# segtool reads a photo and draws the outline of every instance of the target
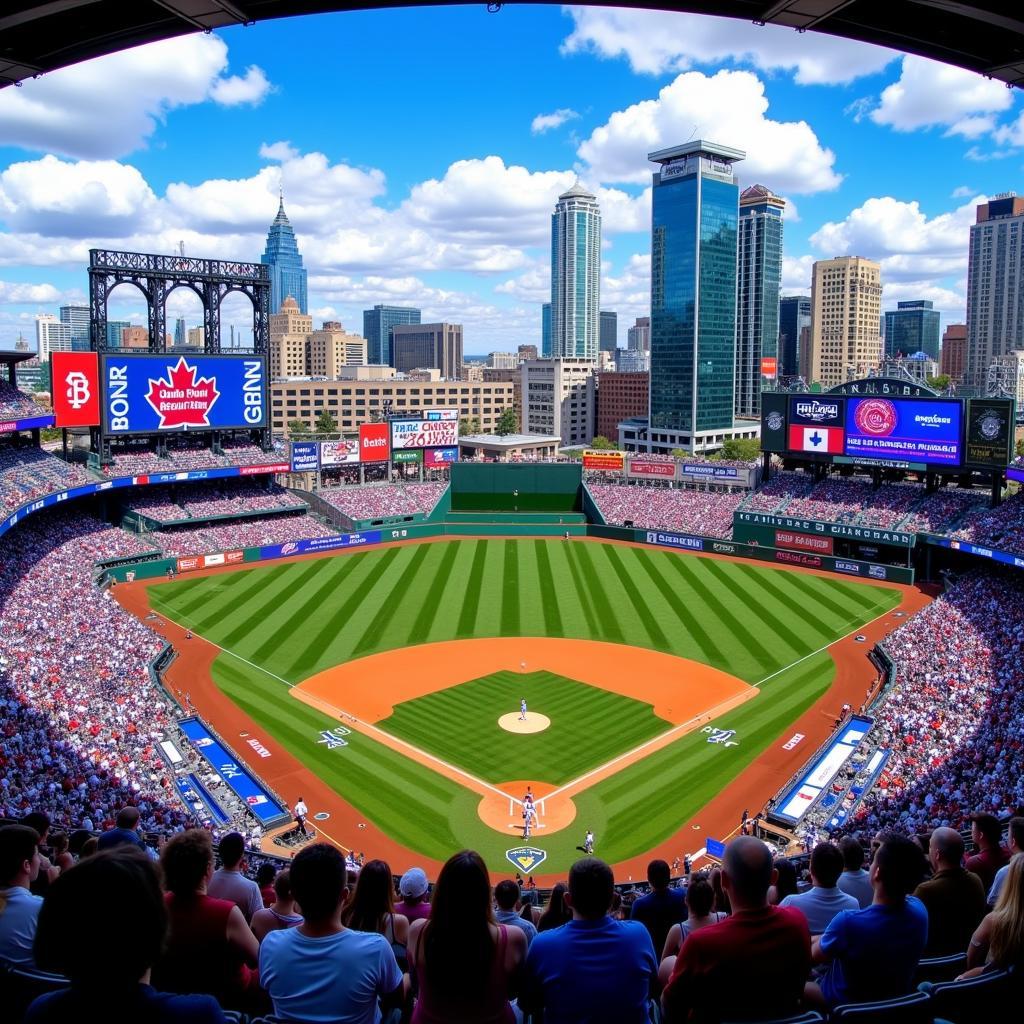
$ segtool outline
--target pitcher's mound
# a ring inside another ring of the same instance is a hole
[[[518,712],[513,712],[500,717],[498,723],[501,728],[509,732],[525,734],[536,733],[547,729],[550,725],[550,720],[547,716],[534,712],[527,712],[526,720],[522,720]]]

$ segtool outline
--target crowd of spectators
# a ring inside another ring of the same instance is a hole
[[[265,483],[249,479],[230,479],[200,484],[186,484],[149,487],[132,495],[124,504],[125,510],[137,512],[160,522],[171,522],[186,519],[204,520],[216,516],[237,515],[305,507],[305,503],[289,490],[272,482]]]
[[[88,483],[92,480],[82,466],[68,463],[39,448],[26,446],[22,447],[3,445],[0,449],[0,514],[7,514],[27,503],[51,493]]]
[[[112,463],[103,467],[101,473],[108,477],[133,476],[171,472],[242,466],[284,464],[288,456],[280,442],[276,442],[273,452],[265,452],[258,446],[248,442],[225,442],[221,455],[202,442],[183,438],[174,438],[169,441],[163,454],[150,447],[117,447],[112,450]]]
[[[813,481],[807,474],[781,471],[775,473],[770,480],[748,496],[741,506],[744,511],[755,512],[767,514],[780,513],[790,500],[805,495],[813,485]]]
[[[993,547],[1012,552],[1024,553],[1024,493],[1019,493],[1008,498],[995,508],[980,508],[967,517],[961,527],[953,532],[953,538]]]
[[[148,533],[143,536],[150,547],[157,547],[168,556],[177,557],[285,543],[308,539],[334,536],[337,532],[311,516],[290,514],[286,515],[260,516],[242,519],[217,521],[199,528],[188,526],[174,526]]]
[[[448,486],[447,482],[429,482],[425,483],[386,484],[367,487],[333,487],[321,489],[318,493],[321,498],[354,521],[430,513]]]
[[[44,411],[33,399],[6,380],[0,379],[0,422],[8,422],[38,416]]]
[[[731,537],[734,514],[745,496],[741,491],[719,491],[651,485],[617,484],[590,482],[587,487],[608,524],[621,526],[629,521],[634,527],[678,531],[723,539]]]
[[[255,465],[282,464],[289,461],[288,451],[283,441],[273,441],[271,452],[265,451],[259,446],[248,441],[238,440],[230,440],[222,443],[221,447],[226,465]]]

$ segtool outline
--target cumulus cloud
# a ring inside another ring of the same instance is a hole
[[[569,108],[561,108],[549,114],[540,114],[535,116],[531,124],[531,130],[533,134],[542,134],[559,127],[569,121],[581,117],[577,112]]]
[[[21,88],[0,91],[0,136],[8,145],[89,159],[119,157],[143,147],[171,110],[212,100],[223,105],[260,102],[271,86],[260,68],[250,66],[244,77],[226,76],[228,53],[226,44],[217,35],[198,34],[161,41],[57,70],[35,80],[26,80]]]
[[[995,141],[1001,145],[1015,148],[1024,147],[1024,111],[1012,122],[997,128],[994,134]]]
[[[698,14],[608,8],[568,7],[575,28],[562,45],[563,53],[591,52],[606,58],[626,57],[634,71],[653,74],[687,70],[695,65],[720,63],[727,61],[750,65],[764,71],[787,71],[801,84],[841,84],[880,71],[899,56],[891,50],[817,33],[812,42],[789,29],[776,26],[759,26],[737,19],[716,18]]]
[[[272,143],[262,143],[259,152],[259,156],[264,159],[283,162],[293,160],[299,156],[299,152],[291,145],[289,141],[279,141]]]
[[[959,186],[951,192],[951,198],[965,198],[975,194],[975,190],[970,187],[971,186]]]
[[[806,121],[779,122],[766,116],[769,105],[763,82],[750,72],[722,70],[710,77],[700,72],[686,72],[659,91],[658,98],[645,100],[615,113],[578,147],[578,155],[588,166],[593,179],[608,182],[649,182],[652,167],[645,158],[648,152],[698,138],[744,147],[748,155],[737,168],[744,183],[761,182],[781,194],[818,192],[836,188],[843,179],[834,169],[835,153],[822,145]]]
[[[603,308],[615,309],[621,318],[628,320],[637,316],[649,315],[650,305],[650,254],[633,254],[626,263],[621,272],[615,276],[606,272],[602,275],[601,292],[601,304]]]
[[[809,294],[811,289],[812,268],[815,257],[807,254],[799,256],[783,255],[783,261],[781,283],[781,291],[783,295],[792,294]]]
[[[0,280],[0,304],[33,304],[42,303],[51,304],[61,301],[63,293],[53,285],[48,283],[37,284],[16,282],[9,282]]]

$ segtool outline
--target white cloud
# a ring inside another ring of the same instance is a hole
[[[995,141],[1001,145],[1013,147],[1024,147],[1024,111],[1022,111],[1015,121],[999,127],[994,133]]]
[[[995,115],[1010,108],[1014,98],[1003,82],[987,79],[973,72],[913,55],[903,56],[901,77],[882,91],[879,104],[869,115],[874,122],[904,132],[936,126],[945,126],[948,134],[959,134],[969,138],[975,138],[992,130]]]
[[[624,322],[639,316],[649,315],[651,290],[650,275],[650,254],[633,254],[627,262],[622,271],[616,276],[606,273],[602,275],[601,292],[601,307],[608,309],[614,309]]]
[[[42,303],[51,304],[59,302],[63,297],[63,293],[50,283],[35,284],[15,282],[0,281],[0,304],[31,304]]]
[[[542,134],[559,127],[571,120],[577,119],[581,116],[570,108],[561,108],[549,114],[540,114],[535,116],[531,124],[531,133],[536,134]]]
[[[751,65],[763,71],[791,71],[799,84],[837,84],[880,71],[899,56],[891,50],[817,33],[813,37],[813,42],[785,27],[759,26],[741,20],[675,12],[640,11],[615,8],[570,7],[565,9],[574,20],[574,29],[562,46],[563,53],[592,52],[606,58],[625,57],[636,72],[656,74],[686,70],[699,64],[714,64],[730,61]]]
[[[937,310],[949,316],[962,318],[965,311],[966,301],[964,292],[941,286],[928,279],[885,283],[884,278],[885,270],[883,266],[883,286],[882,303],[883,309],[895,309],[897,302],[911,300],[927,300],[932,302]]]
[[[951,198],[965,198],[975,194],[975,190],[968,186],[964,185],[956,187],[951,193]]]
[[[551,300],[551,282],[550,265],[546,263],[538,263],[526,271],[495,286],[494,291],[499,294],[511,296],[522,301],[542,304]]]
[[[7,145],[92,159],[118,157],[143,147],[170,110],[211,100],[222,104],[257,103],[270,86],[260,68],[250,67],[244,78],[223,76],[228,64],[228,48],[220,37],[201,33],[153,43],[54,71],[36,80],[26,80],[20,88],[0,91],[0,136]]]
[[[809,294],[811,289],[812,267],[815,257],[807,254],[796,257],[784,254],[783,260],[781,284],[781,294]]]
[[[263,143],[260,147],[259,152],[259,156],[264,159],[282,162],[293,160],[299,156],[299,152],[289,143],[291,142],[285,140],[272,143]]]
[[[751,72],[722,70],[710,77],[700,72],[683,73],[660,91],[656,99],[644,100],[614,114],[578,147],[578,156],[589,165],[591,177],[604,182],[649,182],[652,166],[646,160],[647,152],[698,138],[744,147],[748,158],[737,166],[739,175],[745,183],[761,182],[780,194],[817,192],[836,188],[843,179],[834,169],[835,154],[822,145],[806,121],[782,122],[769,119],[764,84]]]
[[[214,81],[210,90],[210,99],[223,106],[258,105],[273,88],[260,67],[253,65],[246,70],[245,76],[220,77]]]

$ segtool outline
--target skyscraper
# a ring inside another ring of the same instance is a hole
[[[270,267],[271,295],[270,310],[277,311],[288,296],[295,298],[301,312],[306,313],[308,309],[307,294],[307,273],[304,267],[293,229],[284,210],[282,193],[277,214],[268,232],[265,251],[259,261]]]
[[[551,302],[542,304],[542,343],[541,354],[543,358],[550,358],[551,354]]]
[[[38,359],[42,363],[48,362],[52,352],[72,352],[72,337],[70,324],[63,323],[55,316],[51,314],[40,314],[35,317]]]
[[[963,384],[983,393],[989,367],[996,358],[1024,348],[1024,199],[1011,192],[998,195],[977,207],[976,222],[970,229],[967,296],[967,340]]]
[[[967,328],[965,324],[948,324],[943,335],[941,351],[940,374],[949,376],[953,384],[959,384],[963,377],[967,338]]]
[[[633,327],[629,328],[627,332],[627,348],[631,350],[650,353],[650,317],[638,317]]]
[[[397,325],[392,329],[393,365],[398,372],[407,372],[414,369],[434,367],[440,369],[442,378],[459,379],[463,358],[463,330],[461,324],[441,323],[427,324]]]
[[[184,347],[187,343],[187,331],[185,319],[182,317],[178,317],[175,322],[174,347]]]
[[[762,358],[778,358],[779,298],[782,265],[784,200],[762,185],[752,185],[741,192],[739,205],[737,325],[734,410],[738,416],[759,417],[761,409]]]
[[[599,347],[601,216],[596,198],[578,183],[559,197],[552,218],[551,253],[551,357],[578,358],[596,360]]]
[[[71,330],[71,342],[73,351],[88,351],[90,347],[90,307],[66,305],[59,307],[60,322],[69,326]]]
[[[745,152],[698,139],[685,144],[649,154],[648,159],[662,165],[653,177],[651,275],[651,377],[650,422],[651,440],[695,450],[713,442],[700,436],[733,428],[736,321],[736,275],[739,190],[734,177],[733,164],[745,158]]]
[[[802,330],[809,329],[811,322],[811,297],[807,295],[781,297],[779,304],[779,347],[778,354],[779,364],[778,371],[781,378],[800,375],[800,345]]]
[[[389,365],[394,366],[393,355],[392,328],[401,325],[417,325],[421,323],[421,311],[417,308],[382,305],[375,305],[372,309],[363,311],[363,335],[367,341],[367,360],[369,364]]]
[[[909,356],[923,351],[932,361],[939,359],[940,325],[940,313],[933,308],[933,303],[927,300],[899,301],[896,309],[885,312],[885,356],[890,357]]]
[[[615,353],[617,346],[617,313],[613,311],[600,310],[599,350]]]

